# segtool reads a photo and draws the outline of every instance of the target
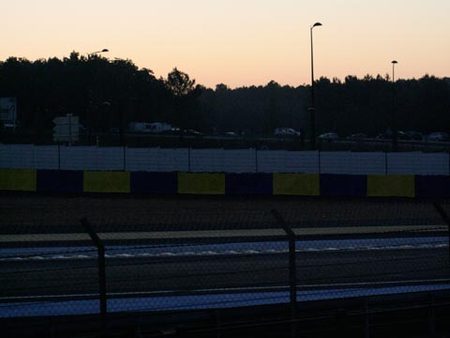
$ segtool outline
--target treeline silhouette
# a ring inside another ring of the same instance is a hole
[[[0,63],[0,97],[16,97],[18,104],[19,131],[51,135],[54,117],[69,113],[79,116],[82,123],[90,133],[102,133],[117,129],[124,130],[130,121],[150,122],[157,121],[168,122],[182,129],[193,129],[208,133],[220,133],[228,131],[243,132],[250,135],[271,135],[276,127],[291,127],[308,133],[310,124],[308,111],[310,90],[308,84],[297,87],[279,85],[273,81],[264,86],[255,86],[232,89],[221,83],[212,89],[199,85],[185,73],[176,68],[165,78],[156,78],[151,69],[140,69],[130,60],[116,59],[110,60],[99,55],[83,56],[73,51],[69,57],[33,61],[12,57]],[[428,75],[419,79],[399,80],[394,85],[387,76],[368,76],[360,79],[354,76],[347,76],[344,80],[321,78],[316,81],[316,104],[317,128],[319,132],[334,131],[342,135],[360,132],[375,135],[390,128],[396,123],[398,130],[412,130],[427,132],[450,129],[450,84],[448,78],[438,78]]]

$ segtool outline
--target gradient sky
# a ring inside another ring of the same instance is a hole
[[[211,87],[223,82],[231,87],[267,84],[271,80],[295,86],[310,83],[310,56],[309,27],[318,20],[324,25],[314,29],[315,71],[316,78],[322,76],[343,78],[347,75],[361,76],[391,73],[391,59],[400,61],[396,68],[396,78],[418,78],[426,74],[442,77],[450,75],[450,0],[189,0],[2,0],[0,15],[0,61],[12,56],[24,57],[31,60],[56,56],[62,58],[74,50],[84,54],[105,48],[109,48],[108,58],[128,58],[140,67],[150,68],[159,76],[165,77],[175,66],[186,72],[199,83]]]

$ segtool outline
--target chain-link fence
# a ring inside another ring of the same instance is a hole
[[[11,199],[3,196],[1,228],[0,271],[0,318],[51,316],[133,312],[160,312],[225,309],[277,304],[291,304],[293,312],[300,304],[337,299],[343,303],[355,298],[378,297],[450,290],[449,227],[450,201],[433,202],[417,200],[369,200],[280,199],[170,198],[147,198],[33,197],[29,195]]]

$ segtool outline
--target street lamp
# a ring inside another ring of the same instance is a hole
[[[394,152],[397,148],[398,140],[398,134],[396,120],[396,100],[395,79],[395,65],[398,64],[398,61],[394,60],[392,62],[391,60],[392,66],[392,117],[392,145]]]
[[[313,46],[313,28],[316,27],[321,26],[323,25],[319,22],[315,22],[310,28],[311,51],[311,105],[309,109],[310,113],[311,133],[311,143],[312,149],[315,149],[316,145],[316,141],[315,118],[315,106],[314,83],[314,69]]]
[[[103,53],[109,52],[109,49],[104,48],[104,49],[97,51],[92,52],[87,55],[91,57],[98,54]]]
[[[395,83],[395,65],[398,64],[398,61],[394,60],[392,62],[391,60],[392,66],[392,82]]]

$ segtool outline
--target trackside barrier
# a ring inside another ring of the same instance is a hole
[[[190,172],[259,173],[293,173],[355,175],[450,175],[450,153],[446,152],[431,153],[417,152],[395,152],[391,153],[379,152],[321,151],[260,150],[255,148],[241,149],[228,149],[154,148],[103,147],[87,146],[62,146],[18,145],[0,144],[0,168],[78,170],[102,171]]]
[[[177,194],[206,195],[259,195],[292,196],[354,197],[450,198],[450,176],[396,175],[348,175],[326,174],[273,173],[202,173],[180,172],[134,172],[112,171],[98,171],[31,169],[0,169],[0,191],[14,191],[56,193],[123,193],[176,195]]]

